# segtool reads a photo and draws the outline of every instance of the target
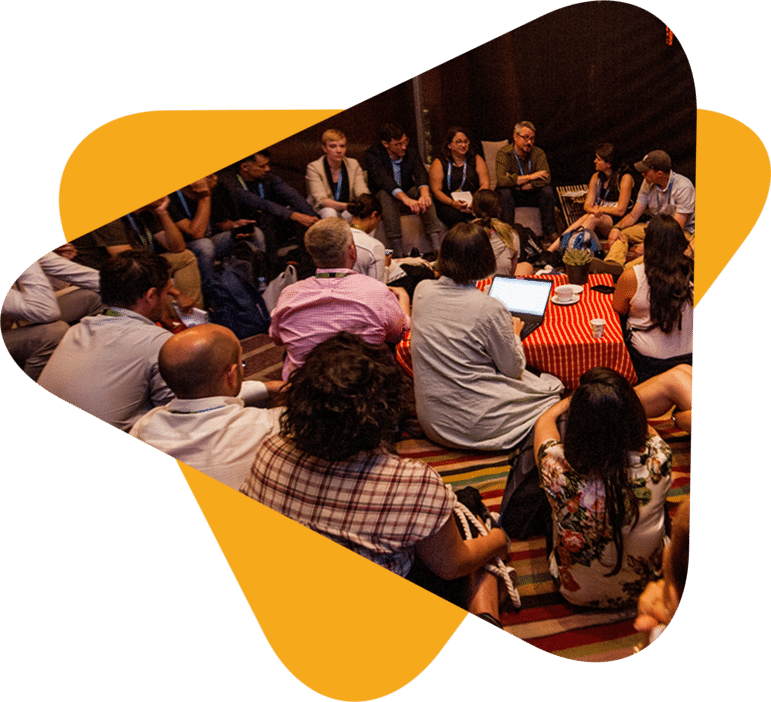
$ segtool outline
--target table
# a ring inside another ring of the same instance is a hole
[[[628,351],[624,343],[622,331],[618,316],[612,307],[612,296],[589,289],[595,285],[614,285],[611,274],[591,274],[577,304],[565,306],[548,303],[543,324],[523,340],[523,347],[528,364],[558,377],[569,390],[575,389],[579,383],[580,376],[589,369],[600,366],[607,367],[617,371],[634,385],[637,379]],[[409,332],[404,340],[396,346],[396,359],[407,373],[412,376]],[[593,338],[590,321],[595,318],[603,318],[606,322],[604,336],[598,339]],[[567,275],[553,275],[553,289],[568,282]],[[481,290],[488,288],[491,278],[478,284]]]
[[[591,274],[578,302],[572,305],[564,306],[548,302],[544,323],[522,342],[528,364],[559,377],[567,389],[574,389],[578,386],[580,377],[585,371],[598,366],[607,367],[617,371],[634,385],[637,379],[628,351],[623,340],[623,334],[618,316],[612,307],[612,295],[590,290],[593,285],[614,285],[611,274]],[[604,318],[606,323],[603,338],[593,339],[590,321],[595,318]],[[554,275],[553,289],[568,282],[567,275]]]

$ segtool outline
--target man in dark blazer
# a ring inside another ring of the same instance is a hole
[[[382,216],[390,248],[394,250],[394,257],[400,257],[405,254],[402,250],[400,215],[412,213],[420,216],[425,232],[437,252],[443,235],[443,228],[438,218],[431,198],[427,172],[416,148],[409,148],[409,139],[401,126],[393,124],[384,124],[380,133],[380,143],[369,148],[365,156],[369,189],[376,195],[382,206]]]

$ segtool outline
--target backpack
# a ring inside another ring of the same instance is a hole
[[[228,328],[240,339],[267,332],[270,325],[270,316],[260,293],[254,282],[254,271],[253,262],[232,255],[222,260],[222,270],[206,291],[212,312],[212,321]]]
[[[571,249],[583,250],[590,249],[595,257],[599,257],[602,249],[594,233],[583,227],[578,227],[575,229],[567,232],[563,235],[561,243],[561,250],[564,251]]]

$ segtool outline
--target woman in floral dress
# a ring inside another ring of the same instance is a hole
[[[574,605],[620,608],[634,605],[648,582],[658,577],[665,540],[665,499],[671,483],[671,450],[647,423],[643,406],[631,385],[617,372],[604,368],[595,368],[583,374],[573,395],[548,409],[538,420],[535,427],[536,456],[540,482],[547,495],[552,510],[554,546],[550,559],[550,568],[562,595]],[[568,415],[563,444],[557,427],[557,418],[567,410]]]

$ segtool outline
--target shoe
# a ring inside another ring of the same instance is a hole
[[[602,260],[595,258],[591,262],[589,270],[590,273],[608,273],[612,275],[614,282],[619,278],[624,269],[622,265],[612,261]]]

